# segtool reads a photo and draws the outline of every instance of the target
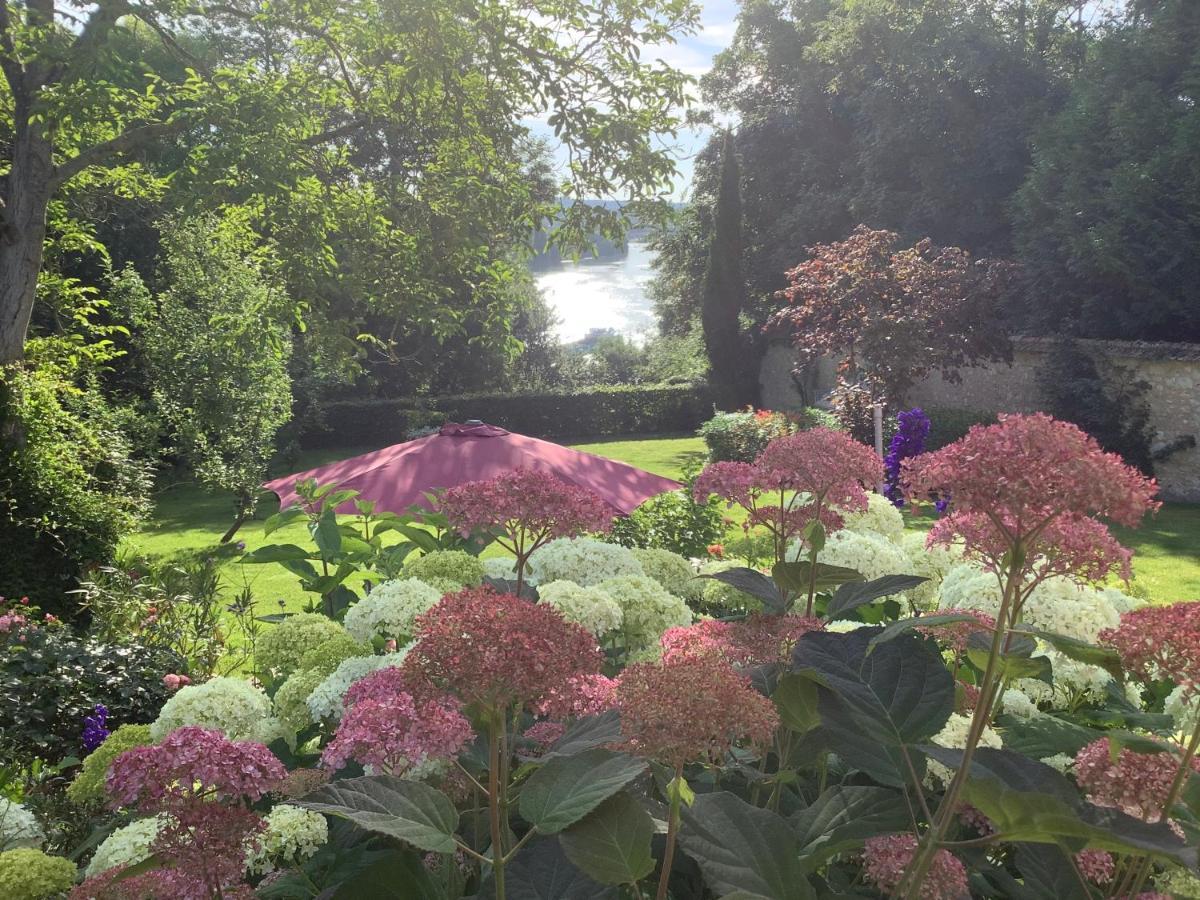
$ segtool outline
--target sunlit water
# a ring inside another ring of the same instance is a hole
[[[651,302],[646,292],[647,284],[653,273],[650,265],[652,256],[644,243],[631,242],[626,256],[621,259],[598,261],[564,262],[560,268],[535,272],[535,279],[559,321],[556,332],[562,342],[578,341],[594,329],[611,329],[633,338],[649,330],[654,322]]]

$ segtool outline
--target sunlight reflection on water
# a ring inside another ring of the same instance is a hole
[[[559,268],[534,273],[536,283],[544,293],[548,303],[560,322],[555,332],[563,342],[578,341],[594,329],[611,329],[634,338],[654,326],[653,309],[645,288],[653,273],[650,264],[653,257],[644,243],[631,242],[626,256],[622,259],[599,261],[566,262]]]

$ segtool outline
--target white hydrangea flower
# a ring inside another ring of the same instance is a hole
[[[1065,754],[1056,754],[1042,759],[1041,762],[1053,768],[1062,774],[1067,775],[1074,763],[1074,757],[1064,753]]]
[[[540,601],[556,608],[566,621],[577,624],[598,636],[621,627],[623,616],[621,607],[604,591],[596,587],[584,587],[571,582],[559,580],[542,585],[539,590]]]
[[[1001,599],[1001,589],[995,575],[980,568],[976,565],[968,562],[963,562],[954,565],[945,573],[937,594],[939,609],[974,609],[995,617],[999,611]]]
[[[621,609],[623,617],[622,632],[625,638],[626,648],[630,652],[656,644],[661,636],[668,628],[692,624],[692,611],[683,600],[667,592],[659,583],[644,575],[611,578],[600,582],[597,587],[613,599]]]
[[[356,657],[345,660],[308,695],[306,704],[314,722],[326,720],[339,721],[344,713],[343,698],[351,685],[372,672],[391,666],[399,666],[407,655],[410,648],[405,646],[396,652],[380,656]]]
[[[1120,615],[1105,594],[1093,588],[1079,585],[1067,579],[1056,577],[1047,579],[1036,586],[1025,603],[1022,614],[1023,621],[1037,628],[1094,643],[1103,629],[1118,626]]]
[[[407,578],[387,581],[378,585],[365,597],[347,610],[344,621],[345,627],[356,640],[366,642],[378,637],[405,642],[413,635],[415,619],[438,603],[443,595],[442,591],[417,579]]]
[[[868,506],[867,510],[841,511],[845,524],[844,529],[860,533],[869,532],[895,543],[899,543],[905,533],[905,524],[900,512],[892,502],[882,495],[873,492],[868,495]]]
[[[86,877],[91,877],[115,868],[135,865],[147,859],[151,854],[151,846],[168,817],[161,815],[137,820],[112,832],[97,848],[85,871]]]
[[[843,529],[828,536],[825,545],[816,558],[820,563],[845,567],[856,570],[868,580],[896,574],[912,574],[913,567],[907,555],[898,545],[873,532],[857,532]],[[789,553],[788,559],[807,559],[798,544],[794,544]]]
[[[954,546],[936,545],[932,547],[926,547],[926,534],[918,532],[906,532],[898,543],[901,549],[907,555],[912,574],[928,578],[926,582],[907,592],[909,600],[919,609],[928,610],[936,608],[939,589],[948,572],[962,560],[961,548]]]
[[[38,849],[45,843],[45,835],[36,817],[21,804],[4,798],[0,798],[0,851],[5,851],[22,848]]]
[[[1031,719],[1041,714],[1037,707],[1027,694],[1020,690],[1013,688],[1009,688],[1004,691],[1001,701],[1002,709],[1005,714],[1021,719]]]
[[[582,586],[594,586],[607,579],[625,576],[645,576],[645,571],[637,558],[629,548],[587,537],[555,539],[537,550],[530,556],[530,564],[539,585],[559,580],[571,581]]]
[[[253,874],[266,874],[281,866],[295,865],[312,856],[328,841],[328,823],[323,815],[294,805],[281,804],[272,808],[265,818],[265,830],[247,854],[247,870]]]
[[[1012,686],[1026,695],[1037,706],[1047,706],[1055,710],[1069,709],[1080,702],[1103,702],[1107,695],[1107,688],[1113,677],[1103,668],[1074,660],[1049,647],[1040,647],[1033,655],[1047,657],[1051,661],[1053,686],[1037,679],[1018,679]]]
[[[233,677],[217,676],[204,683],[185,686],[167,700],[161,709],[158,717],[150,726],[151,739],[157,742],[177,728],[187,726],[199,726],[218,730],[231,740],[257,739],[264,722],[271,715],[271,703],[264,692],[246,680]]]
[[[1128,594],[1114,587],[1109,586],[1098,588],[1099,593],[1105,598],[1116,612],[1120,615],[1136,610],[1146,605],[1146,601]]]
[[[516,579],[515,560],[505,556],[499,556],[482,559],[485,577],[510,581]],[[536,583],[536,579],[527,573],[526,582],[532,584]]]
[[[866,627],[871,627],[866,622],[847,620],[842,619],[832,622],[826,624],[823,630],[832,633],[848,633]]]
[[[1180,684],[1169,694],[1164,703],[1164,711],[1173,717],[1177,731],[1183,734],[1189,735],[1194,732],[1197,722],[1200,718],[1200,694]]]
[[[704,580],[697,578],[697,571],[690,561],[680,555],[664,549],[650,549],[634,548],[632,552],[641,564],[646,575],[657,581],[670,593],[688,600],[700,600],[704,587]]]
[[[971,717],[953,712],[946,724],[939,733],[932,738],[931,742],[940,746],[953,749],[965,749],[968,734],[971,724]],[[953,776],[953,771],[948,767],[934,760],[929,759],[926,780],[933,786],[933,778],[943,786],[948,785]],[[1002,738],[990,727],[986,725],[980,737],[978,746],[998,749],[1002,749]]]

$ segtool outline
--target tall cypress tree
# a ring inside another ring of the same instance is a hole
[[[710,383],[718,409],[734,409],[755,401],[757,381],[749,365],[756,357],[740,330],[739,318],[745,302],[745,288],[741,265],[743,248],[740,174],[733,133],[728,129],[723,136],[721,180],[715,208],[713,229],[703,291],[701,317],[705,346],[710,365]]]

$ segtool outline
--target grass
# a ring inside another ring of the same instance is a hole
[[[1137,530],[1118,529],[1118,538],[1134,551],[1135,592],[1159,604],[1200,598],[1200,505],[1169,504]],[[168,486],[158,494],[154,516],[142,531],[128,539],[125,549],[134,554],[160,559],[190,557],[217,552],[219,538],[233,518],[233,503],[231,497],[210,495],[191,483]],[[678,478],[687,464],[704,461],[703,441],[693,436],[657,436],[633,439],[614,439],[572,444],[576,449],[619,460],[667,477]],[[276,605],[297,610],[305,598],[294,577],[277,565],[243,566],[232,557],[223,569],[228,583],[236,589],[248,583],[259,600],[261,612],[273,611]],[[237,537],[251,550],[270,542],[292,542],[308,545],[304,525],[296,524],[263,538],[263,520],[276,509],[274,499],[261,505],[257,517],[244,525]],[[367,451],[372,448],[344,448],[302,454],[293,468],[300,470]],[[909,527],[928,528],[928,521],[914,520]]]

